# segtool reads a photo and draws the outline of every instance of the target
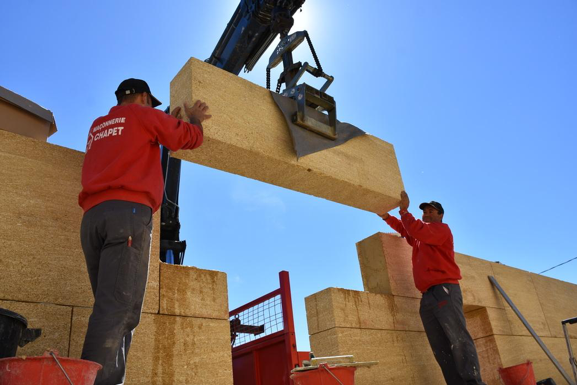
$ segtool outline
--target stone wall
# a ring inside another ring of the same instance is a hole
[[[444,384],[441,372],[437,365],[425,335],[418,312],[420,295],[413,285],[411,265],[411,247],[397,235],[378,233],[358,243],[357,247],[365,292],[333,288],[327,289],[305,298],[312,351],[318,356],[354,354],[357,361],[379,360],[381,364],[370,369],[357,370],[356,385],[395,384]],[[457,253],[456,258],[463,276],[461,284],[468,327],[477,347],[483,379],[489,385],[498,385],[500,381],[497,369],[532,361],[537,380],[552,377],[558,383],[565,383],[563,378],[512,310],[487,278],[493,275],[570,376],[572,372],[568,362],[568,353],[561,325],[561,320],[577,316],[577,286],[503,265],[482,260]],[[577,348],[577,328],[570,328],[573,349]]]
[[[83,153],[0,130],[0,193],[2,209],[0,213],[0,272],[0,307],[14,311],[27,318],[30,328],[43,328],[43,333],[39,339],[20,349],[17,354],[29,356],[41,355],[45,349],[57,349],[61,355],[79,359],[93,300],[78,233],[83,212],[77,204]],[[232,384],[232,373],[226,275],[220,272],[203,270],[192,267],[169,265],[159,262],[159,212],[154,215],[154,227],[149,278],[141,323],[136,330],[127,368],[127,384]]]

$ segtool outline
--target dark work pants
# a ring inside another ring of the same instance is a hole
[[[481,379],[479,361],[474,343],[467,329],[463,308],[462,293],[458,284],[442,284],[431,287],[422,297],[420,307],[420,314],[427,337],[436,359],[442,370],[447,385],[484,384]]]
[[[104,201],[84,214],[81,227],[81,241],[86,260],[87,268],[95,300],[86,335],[81,358],[100,363],[104,368],[98,372],[95,384],[102,385],[122,384],[124,380],[126,360],[130,346],[133,331],[139,323],[148,275],[152,222],[152,210],[145,205],[124,201]]]

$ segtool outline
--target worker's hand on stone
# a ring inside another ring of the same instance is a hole
[[[181,111],[182,111],[181,107],[177,107],[171,111],[170,114],[172,116],[178,119],[182,120],[182,116]]]
[[[408,210],[410,203],[410,201],[408,195],[405,191],[401,191],[400,196],[400,207],[399,205],[400,210]]]
[[[207,113],[209,108],[207,104],[199,100],[197,100],[191,107],[185,102],[184,106],[185,112],[191,123],[195,123],[196,122],[201,123],[206,120],[211,118],[212,116]]]
[[[376,214],[384,220],[388,219],[389,215],[390,217],[389,213],[385,213],[381,214]]]

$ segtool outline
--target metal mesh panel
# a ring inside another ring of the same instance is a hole
[[[232,347],[236,347],[280,331],[284,330],[284,325],[281,298],[280,294],[255,305],[235,315],[230,316],[231,340]]]

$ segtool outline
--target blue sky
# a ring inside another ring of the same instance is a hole
[[[456,251],[537,273],[577,256],[572,203],[576,202],[577,84],[577,2],[567,0],[543,1],[524,0],[498,1],[376,1],[308,0],[297,15],[294,30],[308,29],[325,71],[336,78],[328,93],[336,99],[339,117],[394,145],[406,189],[412,201],[411,212],[418,214],[418,202],[438,200],[446,207],[445,221],[453,229]],[[114,89],[128,76],[146,79],[157,99],[169,104],[169,83],[189,57],[208,58],[239,1],[73,1],[3,0],[0,16],[0,84],[54,112],[59,130],[48,142],[83,151],[89,124],[115,104]],[[227,272],[231,310],[278,287],[278,271],[290,271],[298,347],[302,350],[309,347],[303,298],[328,287],[363,290],[355,243],[377,232],[390,229],[374,214],[193,164],[185,164],[182,175],[181,198],[182,238],[189,242],[185,264]],[[577,260],[545,274],[552,277],[577,284]],[[251,73],[240,75],[264,87],[269,51]],[[295,50],[295,60],[313,62],[306,44]]]

